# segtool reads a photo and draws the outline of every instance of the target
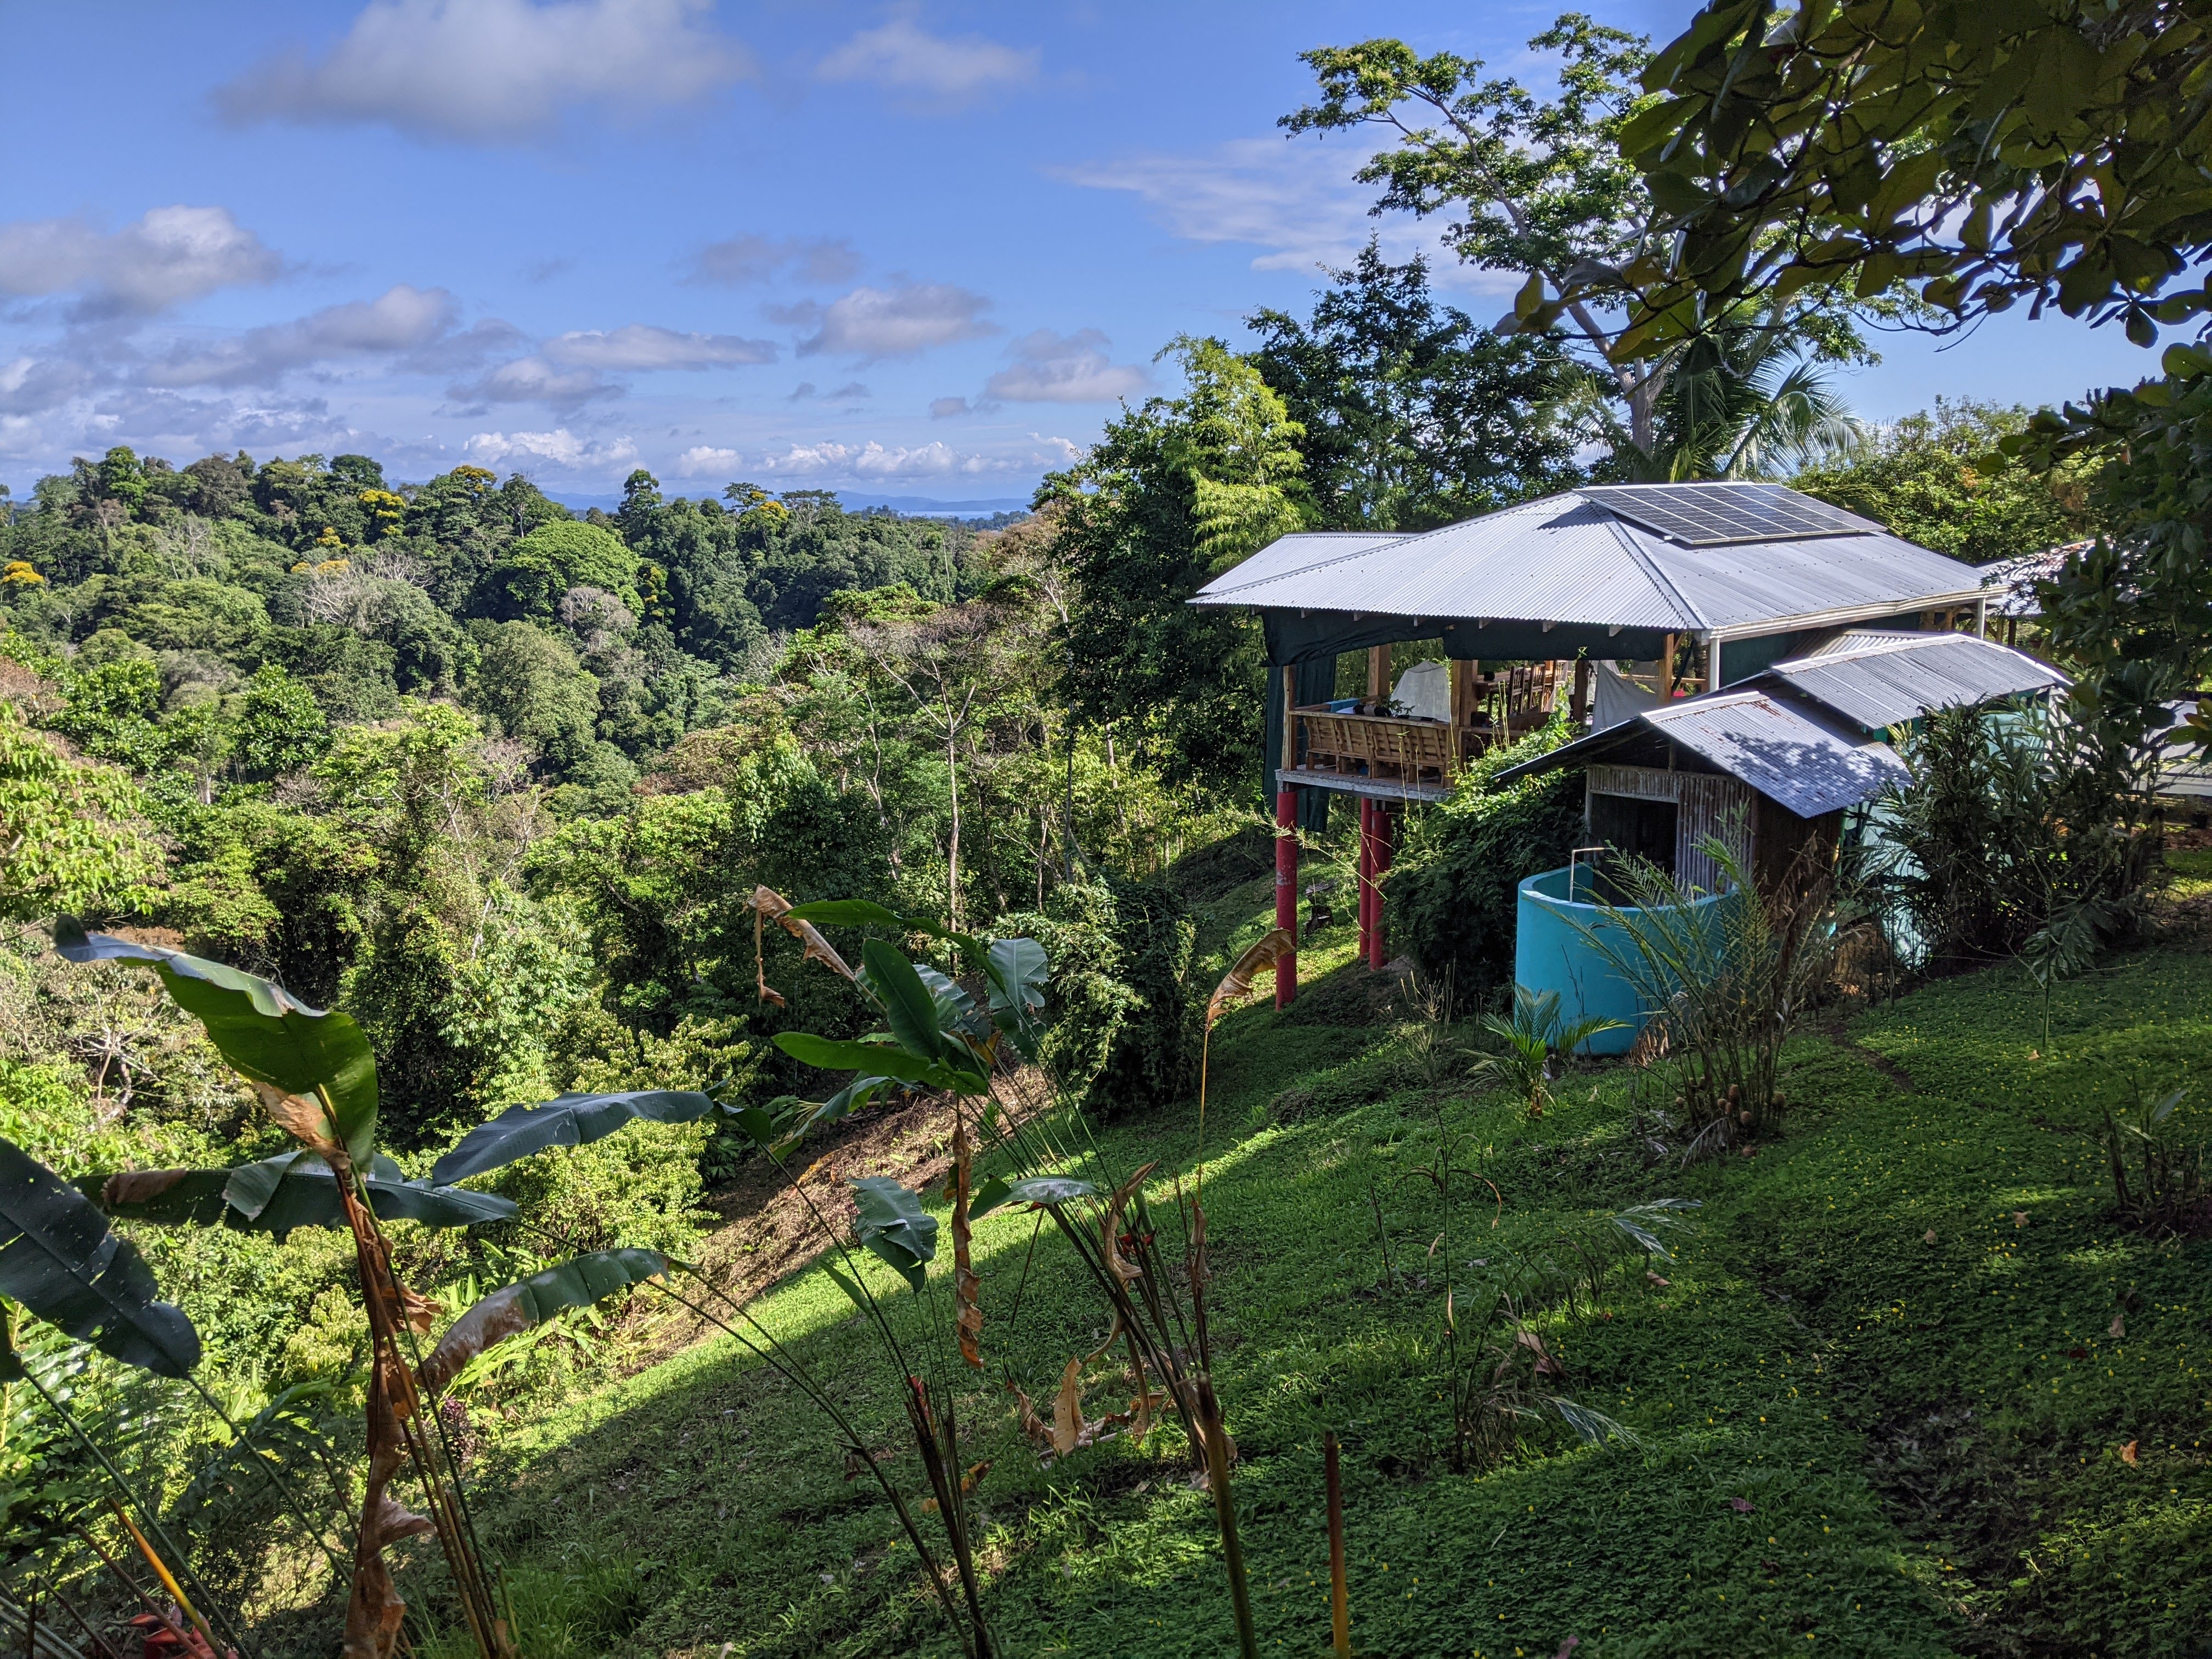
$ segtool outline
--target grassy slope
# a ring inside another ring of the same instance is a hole
[[[1932,988],[1856,1022],[1857,1048],[1811,1037],[1796,1045],[1790,1133],[1748,1160],[1647,1170],[1632,1144],[1627,1074],[1577,1079],[1568,1103],[1538,1126],[1462,1099],[1447,1109],[1477,1127],[1506,1204],[1501,1231],[1526,1248],[1646,1196],[1704,1201],[1663,1291],[1614,1282],[1601,1316],[1547,1319],[1579,1397],[1634,1426],[1643,1450],[1553,1443],[1485,1477],[1449,1475],[1437,1454],[1449,1425],[1435,1385],[1440,1291],[1382,1291],[1370,1182],[1401,1261],[1424,1269],[1437,1208],[1407,1172],[1431,1151],[1431,1097],[1399,1086],[1382,1029],[1282,1023],[1263,1006],[1234,1014],[1218,1034],[1208,1194],[1226,1348],[1218,1370],[1243,1456],[1237,1486],[1267,1651],[1327,1648],[1320,1437],[1332,1425],[1345,1437],[1356,1644],[1366,1654],[1552,1654],[1572,1634],[1580,1655],[2068,1653],[2174,1655],[2212,1627],[2212,1478],[2204,1463],[2204,1343],[2212,1255],[2118,1232],[2100,1219],[2100,1165],[2081,1129],[2132,1081],[2178,1082],[2212,1054],[2212,957],[2172,952],[2134,956],[2058,996],[2052,1058],[2039,1060],[2040,1008],[2014,975],[1993,973]],[[518,1442],[525,1479],[491,1516],[523,1596],[572,1628],[539,1652],[950,1653],[890,1516],[791,1390],[720,1341],[661,1364]],[[962,1404],[994,1466],[981,1487],[999,1632],[1010,1655],[1212,1656],[1235,1649],[1208,1506],[1167,1445],[1108,1442],[1040,1472],[989,1383]],[[1012,1354],[1033,1395],[1104,1330],[1097,1300],[1048,1234],[1014,1306],[1031,1224],[1002,1216],[978,1227],[990,1352]],[[895,1443],[892,1397],[846,1303],[816,1273],[766,1297],[763,1313]],[[1187,1171],[1195,1149],[1191,1113],[1109,1132],[1116,1157]],[[1229,895],[1212,930],[1222,950],[1255,927],[1259,888]],[[1093,1412],[1122,1403],[1105,1365],[1094,1368]],[[1267,1103],[1295,1087],[1299,1121],[1269,1122]],[[1488,1206],[1460,1217],[1462,1239],[1487,1232]]]

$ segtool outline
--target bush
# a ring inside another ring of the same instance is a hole
[[[996,933],[1033,936],[1044,946],[1052,967],[1043,1063],[1057,1086],[1105,1120],[1180,1099],[1191,1087],[1196,1060],[1196,1029],[1186,985],[1197,932],[1181,899],[1161,884],[1130,882],[1109,872],[1056,890],[1044,912],[1008,915],[994,924]]]
[[[1479,1006],[1511,979],[1518,884],[1530,876],[1564,864],[1583,834],[1583,780],[1575,769],[1548,774],[1500,789],[1490,781],[1500,772],[1560,746],[1570,735],[1563,719],[1503,750],[1483,756],[1467,769],[1453,798],[1433,812],[1411,821],[1406,844],[1383,882],[1388,934],[1393,949],[1411,957],[1424,974],[1441,979],[1449,972],[1462,1006]]]

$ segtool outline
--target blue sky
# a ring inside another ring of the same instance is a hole
[[[1553,5],[1394,3],[863,4],[646,0],[388,0],[161,6],[0,4],[12,66],[0,137],[14,162],[0,207],[0,478],[15,487],[119,441],[181,463],[210,451],[369,453],[409,479],[469,459],[568,494],[605,494],[642,464],[672,492],[714,492],[731,479],[940,501],[1018,499],[1094,438],[1120,399],[1173,386],[1154,353],[1181,331],[1240,335],[1240,318],[1262,305],[1303,310],[1323,263],[1343,263],[1372,231],[1396,254],[1433,243],[1421,225],[1368,217],[1352,142],[1283,137],[1273,124],[1310,90],[1299,50],[1385,33],[1540,75],[1522,43],[1551,21]],[[2010,316],[1950,349],[1909,335],[1883,341],[1884,362],[1847,381],[1856,410],[1884,420],[1948,396],[2045,402],[2151,372],[2154,360],[2108,331]],[[1503,308],[1513,283],[1446,267],[1438,286],[1479,317]],[[1592,5],[1605,20],[1666,38],[1689,4]]]

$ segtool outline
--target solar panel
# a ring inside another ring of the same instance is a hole
[[[1878,532],[1881,526],[1778,484],[1713,483],[1596,486],[1583,491],[1610,512],[1686,546],[1698,547]]]

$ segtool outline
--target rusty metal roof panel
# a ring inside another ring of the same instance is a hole
[[[1766,672],[1796,691],[1872,731],[1911,721],[1930,711],[1984,703],[2008,696],[2045,691],[2070,684],[2063,673],[2031,656],[1982,637],[1958,633],[1904,633],[1854,629],[1808,656],[1778,662]]]
[[[1283,536],[1207,582],[1199,592],[1200,599],[1218,595],[1315,565],[1328,562],[1404,539],[1407,532],[1302,532]]]
[[[1687,700],[1642,713],[1638,720],[1801,817],[1812,817],[1873,799],[1891,783],[1905,784],[1911,775],[1889,745],[1844,730],[1809,708],[1758,691],[1732,691]]]
[[[1489,619],[1692,632],[1753,633],[1802,618],[1881,613],[1970,599],[1980,591],[1976,569],[1881,532],[1837,533],[1766,542],[1688,546],[1638,525],[1607,507],[1603,489],[1565,493],[1420,534],[1334,549],[1301,543],[1276,558],[1277,543],[1202,589],[1195,603],[1462,621]]]

